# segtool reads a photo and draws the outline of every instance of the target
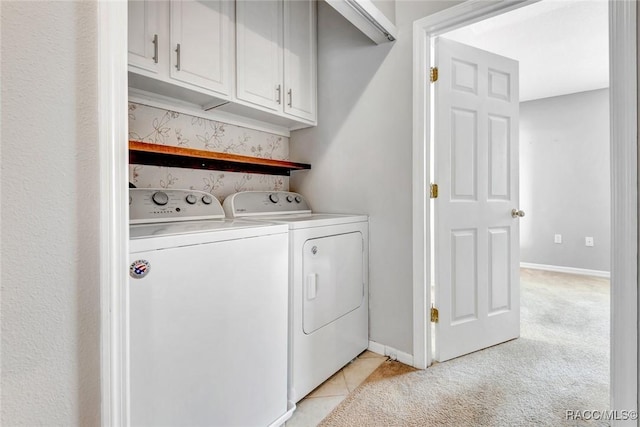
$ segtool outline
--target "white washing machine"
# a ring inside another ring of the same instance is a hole
[[[240,220],[225,220],[221,204],[207,193],[185,190],[130,189],[130,196],[130,253],[129,309],[130,335],[130,416],[132,426],[280,426],[290,417],[295,405],[288,404],[287,392],[288,294],[288,226]]]
[[[368,217],[364,215],[313,214],[303,196],[292,192],[274,192],[248,191],[234,194],[226,198],[223,205],[228,218],[248,218],[289,225],[289,314],[290,318],[289,345],[289,398],[294,402],[298,401],[344,366],[368,347]]]

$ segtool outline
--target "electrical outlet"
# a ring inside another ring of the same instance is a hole
[[[585,245],[589,247],[593,247],[594,245],[594,238],[592,237],[585,237]]]
[[[562,235],[560,234],[555,234],[554,237],[554,243],[559,244],[563,243],[562,242]]]

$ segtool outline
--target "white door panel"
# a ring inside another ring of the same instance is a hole
[[[511,165],[510,158],[510,144],[511,122],[510,117],[496,116],[489,116],[489,129],[488,133],[489,155],[489,169],[490,173],[489,180],[489,192],[488,197],[491,199],[509,199]]]
[[[439,321],[436,325],[436,360],[443,361],[518,337],[519,333],[519,219],[512,218],[511,210],[518,207],[518,65],[516,61],[441,38],[436,41],[436,63],[439,69],[439,78],[435,85],[435,176],[440,195],[434,202],[435,215],[436,305],[439,311]]]
[[[477,256],[476,252],[477,244],[477,239],[476,230],[470,229],[466,230],[452,230],[451,235],[452,258],[451,263],[451,283],[452,305],[451,322],[455,324],[477,319],[478,300],[477,283],[475,275]]]
[[[305,285],[303,307],[303,329],[306,334],[310,334],[358,307],[362,304],[364,292],[364,269],[363,237],[360,232],[349,233],[307,240],[303,247],[303,276],[305,280]]]
[[[510,269],[510,229],[498,227],[489,230],[489,281],[489,315],[495,314],[507,310],[511,310],[511,293],[509,269]]]

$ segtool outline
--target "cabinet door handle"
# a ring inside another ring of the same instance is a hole
[[[158,36],[156,33],[153,38],[154,50],[154,55],[152,59],[153,59],[154,63],[158,64]]]
[[[181,69],[181,45],[179,44],[178,43],[175,52],[177,53],[177,57],[176,68],[179,72]]]
[[[277,103],[280,104],[281,104],[281,86],[280,84],[276,86],[277,96]]]
[[[289,99],[288,104],[289,107],[292,107],[292,89],[289,89],[288,91],[288,95]]]

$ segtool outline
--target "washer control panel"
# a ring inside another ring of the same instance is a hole
[[[253,216],[267,215],[290,214],[297,213],[299,214],[312,212],[306,201],[300,194],[294,192],[280,191],[245,191],[230,195],[224,201],[223,205],[225,213],[229,218]]]
[[[130,224],[179,221],[213,219],[224,219],[225,215],[222,206],[217,198],[208,193],[196,190],[132,188],[129,191],[129,202]]]

